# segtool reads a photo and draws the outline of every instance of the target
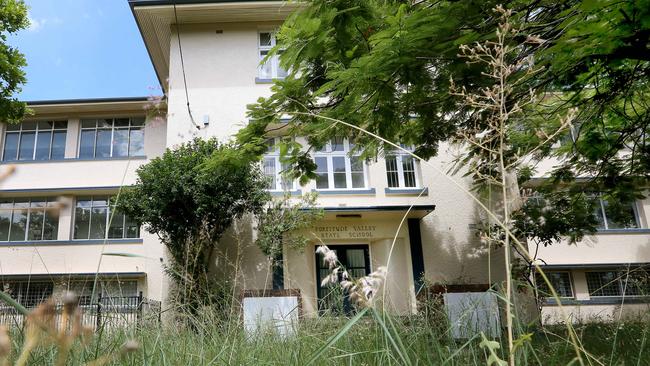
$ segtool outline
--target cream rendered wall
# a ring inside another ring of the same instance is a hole
[[[195,135],[203,137],[215,136],[226,141],[246,123],[246,105],[254,102],[260,97],[270,95],[270,84],[255,84],[259,60],[258,51],[258,31],[273,29],[276,24],[234,24],[226,23],[205,25],[181,25],[181,38],[185,73],[192,113],[196,122],[202,125],[203,115],[209,115],[210,126],[199,131],[191,124],[187,111],[182,71],[176,34],[172,35],[170,64],[169,117],[167,143],[171,145],[184,141]],[[428,278],[437,281],[458,281],[485,282],[501,273],[497,268],[502,268],[499,254],[495,253],[494,263],[488,265],[487,257],[469,258],[479,244],[469,225],[475,221],[477,209],[470,199],[451,184],[438,173],[427,167],[422,167],[423,186],[429,188],[429,195],[421,197],[398,195],[389,196],[383,192],[387,186],[384,161],[368,165],[369,186],[376,189],[376,195],[320,195],[319,203],[325,207],[421,204],[437,204],[436,211],[423,220],[422,230]],[[444,149],[439,157],[431,162],[445,171],[449,168],[450,157]],[[310,191],[316,186],[312,182],[301,190]],[[461,186],[468,188],[468,181],[461,179]]]
[[[0,170],[12,165],[16,171],[0,183],[0,197],[59,197],[62,204],[60,213],[58,237],[56,242],[30,243],[0,243],[0,275],[42,275],[92,273],[122,273],[145,272],[147,276],[146,281],[140,280],[139,290],[144,290],[146,296],[155,299],[162,299],[166,291],[166,279],[162,274],[161,260],[164,256],[164,249],[157,237],[149,234],[142,230],[142,242],[125,240],[118,244],[111,242],[107,245],[92,243],[71,241],[72,235],[74,205],[74,197],[95,194],[115,194],[117,189],[105,187],[117,187],[135,183],[135,170],[151,158],[161,155],[165,148],[166,130],[165,123],[148,121],[145,126],[145,158],[94,160],[76,160],[79,131],[79,118],[70,117],[66,139],[66,160],[42,162],[13,162],[9,164],[0,164]],[[101,253],[123,253],[134,254],[139,257],[107,256]],[[2,125],[0,133],[5,132]]]

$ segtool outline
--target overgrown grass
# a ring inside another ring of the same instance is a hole
[[[82,365],[102,355],[117,353],[127,339],[135,339],[140,345],[139,350],[111,364],[123,365],[305,365],[311,357],[345,326],[347,319],[329,317],[302,320],[295,335],[283,338],[271,331],[248,336],[239,322],[225,322],[206,314],[202,319],[196,319],[193,326],[153,326],[100,332],[89,344],[76,344],[70,354],[69,365]],[[390,332],[401,341],[398,349],[390,340],[385,329],[369,314],[353,325],[351,329],[323,353],[314,363],[318,365],[405,365],[404,357],[412,365],[486,365],[486,350],[479,346],[481,339],[480,334],[470,340],[451,340],[446,326],[436,326],[439,320],[416,316],[389,319]],[[590,360],[585,359],[585,364],[624,365],[647,365],[650,359],[647,335],[650,328],[650,323],[636,321],[615,323],[594,322],[575,326],[583,349],[594,357]],[[574,348],[568,340],[566,327],[561,325],[542,327],[536,325],[525,330],[530,334],[529,340],[523,340],[517,348],[516,365],[569,365],[575,358]],[[30,364],[39,365],[53,364],[56,359],[56,349],[41,347],[33,352]],[[12,337],[14,351],[21,348],[21,332],[13,331]],[[501,339],[501,349],[497,350],[502,359],[507,359]]]

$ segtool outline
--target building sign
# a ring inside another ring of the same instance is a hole
[[[371,238],[376,237],[377,225],[369,225],[359,224],[357,225],[327,225],[314,227],[314,233],[322,239],[343,239],[350,238],[354,239]]]

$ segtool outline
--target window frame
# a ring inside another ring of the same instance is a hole
[[[609,223],[607,217],[605,201],[600,194],[594,196],[594,199],[598,199],[598,209],[603,219],[603,227],[598,227],[597,230],[599,231],[622,230],[635,230],[641,228],[641,222],[637,204],[636,200],[631,203],[632,208],[635,222],[635,226],[633,227],[613,228],[609,228]]]
[[[650,293],[645,295],[641,294],[627,294],[628,287],[629,283],[629,279],[633,272],[633,271],[617,269],[605,269],[603,270],[593,270],[585,271],[585,280],[587,284],[587,290],[589,294],[590,298],[619,298],[623,297],[630,298],[646,298],[650,296]],[[601,290],[605,286],[602,286],[598,289],[592,292],[592,291],[589,287],[588,273],[606,273],[609,272],[613,272],[615,275],[614,281],[616,281],[617,288],[619,293],[616,295],[595,295],[592,293]]]
[[[386,183],[388,189],[412,189],[414,190],[422,188],[419,166],[419,161],[412,156],[407,154],[400,150],[393,150],[384,155],[384,164],[386,171]],[[410,157],[413,163],[413,167],[415,186],[406,186],[406,176],[404,175],[403,162],[404,157]],[[396,172],[392,170],[389,171],[388,165],[388,158],[393,158],[394,157],[397,168],[398,180],[398,186],[392,187],[390,185],[389,172]],[[412,147],[403,146],[406,150],[413,151]]]
[[[77,141],[77,148],[76,157],[79,159],[97,160],[106,159],[119,159],[139,157],[145,157],[146,155],[144,144],[145,144],[145,133],[146,117],[110,117],[108,118],[84,118],[79,121],[79,131]],[[100,120],[106,121],[111,119],[111,135],[109,156],[105,157],[97,157],[97,149],[98,131],[104,129],[98,126]],[[128,130],[127,151],[127,155],[123,156],[114,156],[115,136],[115,130]],[[82,141],[82,136],[84,131],[91,131],[91,130],[95,131],[93,146],[93,157],[81,157]],[[141,130],[143,135],[142,140],[142,154],[135,155],[131,155],[130,151],[131,143],[131,130]],[[116,127],[115,122],[121,119],[129,119],[129,125],[125,127],[120,126]],[[83,127],[83,121],[95,121],[95,127]],[[136,125],[132,124],[134,120],[141,120],[141,125]]]
[[[46,120],[44,121],[26,121],[19,124],[19,129],[15,130],[9,130],[9,125],[5,124],[2,143],[2,157],[0,160],[4,163],[12,163],[24,161],[56,161],[65,159],[65,149],[67,141],[68,120]],[[35,136],[32,150],[32,155],[31,159],[20,159],[20,155],[22,136],[24,132],[33,132]],[[37,154],[40,131],[49,132],[50,134],[50,138],[47,159],[36,159],[36,152]],[[64,140],[63,156],[59,158],[52,158],[52,150],[54,138],[56,132],[64,132],[65,139]],[[18,141],[16,149],[16,155],[14,160],[7,160],[5,155],[7,140],[7,136],[10,134],[16,134],[18,137]],[[26,130],[23,128],[25,123],[35,123],[35,128]],[[43,122],[52,124],[51,128],[47,129],[42,129],[39,125]],[[57,127],[57,123],[64,123],[66,127]]]
[[[121,240],[142,239],[142,230],[141,226],[137,226],[137,236],[131,237],[127,236],[127,229],[126,224],[127,218],[127,214],[122,214],[122,237],[117,238],[113,237],[109,237],[109,232],[111,228],[111,223],[112,209],[115,205],[112,203],[112,199],[116,196],[106,195],[93,195],[89,196],[83,196],[75,197],[73,209],[72,220],[71,240],[75,241],[98,240]],[[103,238],[91,238],[92,219],[93,213],[93,208],[98,207],[105,207],[103,206],[94,206],[94,200],[105,200],[106,202],[106,214],[104,234]],[[90,214],[88,224],[88,232],[85,238],[76,238],[77,231],[76,227],[78,214],[77,213],[77,208],[84,208],[79,206],[79,201],[90,201],[90,206],[85,206],[90,208]]]
[[[332,142],[335,138],[327,142],[323,148],[314,152],[312,155],[315,163],[317,158],[326,158],[327,164],[328,188],[314,188],[318,191],[364,191],[368,189],[369,185],[369,180],[368,167],[365,160],[361,160],[364,183],[362,187],[353,187],[352,170],[352,158],[360,158],[358,154],[350,155],[353,145],[348,138],[342,138],[343,142],[343,149],[339,151],[334,151]],[[346,181],[346,187],[335,187],[335,175],[333,164],[334,158],[344,158]]]
[[[274,161],[274,173],[272,178],[275,188],[267,188],[268,191],[273,192],[282,192],[289,191],[289,192],[297,190],[297,183],[296,179],[291,179],[290,187],[286,189],[282,186],[290,180],[282,175],[287,170],[281,160],[280,153],[278,145],[281,138],[277,137],[266,139],[269,147],[263,156],[262,163],[262,169],[265,176],[270,178],[270,174],[267,174],[265,168],[265,163],[266,159]],[[271,140],[273,144],[270,144]]]
[[[259,29],[257,33],[257,52],[259,59],[260,64],[258,65],[257,72],[257,78],[260,80],[265,80],[284,79],[289,72],[287,70],[283,70],[285,74],[285,76],[279,76],[281,68],[279,60],[279,55],[275,55],[270,58],[267,62],[271,62],[270,75],[263,76],[262,71],[263,67],[266,63],[262,64],[261,62],[267,56],[262,56],[262,52],[270,52],[277,44],[276,40],[276,36],[277,30],[265,29]],[[270,45],[261,45],[261,35],[264,33],[268,33],[270,36]]]
[[[564,299],[575,299],[575,287],[573,278],[572,271],[568,270],[554,270],[552,271],[543,271],[547,276],[551,273],[566,273],[568,277],[569,284],[570,296],[559,296],[559,298]],[[540,275],[539,272],[535,272],[535,280],[536,290],[539,296],[546,297],[548,298],[549,296],[540,295],[540,286],[544,286],[547,287],[547,285],[542,278],[539,278]],[[555,290],[557,293],[557,286],[553,285],[555,286]],[[539,279],[542,282],[538,282]]]
[[[11,216],[7,233],[7,240],[0,240],[0,243],[19,242],[45,242],[58,240],[58,237],[60,210],[56,204],[58,200],[54,197],[47,197],[25,198],[18,197],[3,199],[1,203],[5,201],[11,201],[11,208],[0,208],[0,211],[11,211]],[[14,213],[18,209],[27,211],[27,216],[26,225],[24,229],[25,232],[22,240],[12,240],[11,235]],[[45,232],[45,222],[47,217],[46,212],[56,210],[59,212],[59,213],[55,218],[56,225],[53,231],[53,239],[43,239]],[[32,220],[33,211],[40,211],[43,215],[41,223],[41,230],[40,239],[30,239],[30,228],[33,223]],[[24,208],[16,207],[16,201],[25,202],[28,206]],[[44,206],[32,206],[32,202],[42,202]]]

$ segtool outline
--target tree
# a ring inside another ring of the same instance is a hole
[[[27,7],[22,0],[0,0],[0,120],[11,123],[20,121],[27,112],[27,108],[26,104],[17,100],[14,95],[21,91],[21,85],[27,81],[23,69],[26,65],[25,57],[16,48],[12,47],[7,44],[7,36],[16,32],[29,26],[29,22],[27,12]]]
[[[646,0],[623,1],[471,1],[402,1],[314,0],[284,23],[277,36],[279,45],[271,53],[280,53],[281,66],[290,71],[288,78],[275,82],[272,95],[249,107],[250,124],[238,134],[239,142],[245,146],[261,146],[265,131],[279,123],[282,117],[291,116],[284,129],[291,135],[307,137],[310,145],[318,147],[335,135],[347,135],[355,138],[364,157],[373,157],[383,152],[384,144],[371,136],[331,120],[341,120],[388,140],[416,146],[415,153],[425,159],[436,155],[439,143],[473,132],[475,119],[484,117],[481,110],[469,107],[449,92],[451,78],[469,93],[477,93],[491,83],[484,75],[487,65],[469,63],[459,55],[459,45],[494,39],[498,19],[491,10],[498,2],[513,10],[512,22],[521,30],[510,42],[514,49],[510,57],[513,64],[531,58],[542,68],[516,85],[506,103],[511,107],[532,90],[543,95],[544,104],[538,104],[508,132],[513,151],[531,151],[530,164],[516,171],[522,185],[532,176],[536,163],[548,157],[560,157],[564,164],[554,171],[548,183],[536,188],[547,204],[556,204],[564,209],[561,219],[551,210],[542,210],[530,201],[516,218],[522,232],[544,234],[542,244],[547,245],[561,237],[567,237],[573,242],[596,230],[596,221],[590,219],[587,192],[602,192],[623,204],[641,196],[645,178],[650,174],[648,147],[650,48],[650,2]],[[288,160],[299,174],[310,177],[314,168],[309,149],[292,148],[287,149]],[[572,108],[578,108],[571,127],[556,135],[561,119]],[[577,175],[591,177],[576,186]],[[574,138],[573,143],[554,144]]]
[[[145,224],[148,232],[158,235],[169,252],[172,261],[165,270],[175,280],[181,295],[181,304],[189,306],[189,311],[194,313],[199,305],[207,303],[211,298],[208,285],[208,273],[212,253],[222,235],[235,220],[248,213],[259,213],[271,197],[266,190],[266,180],[258,166],[257,158],[242,153],[229,144],[221,144],[215,139],[206,140],[196,139],[168,151],[138,169],[136,185],[124,189],[118,198],[117,207],[141,224]]]

